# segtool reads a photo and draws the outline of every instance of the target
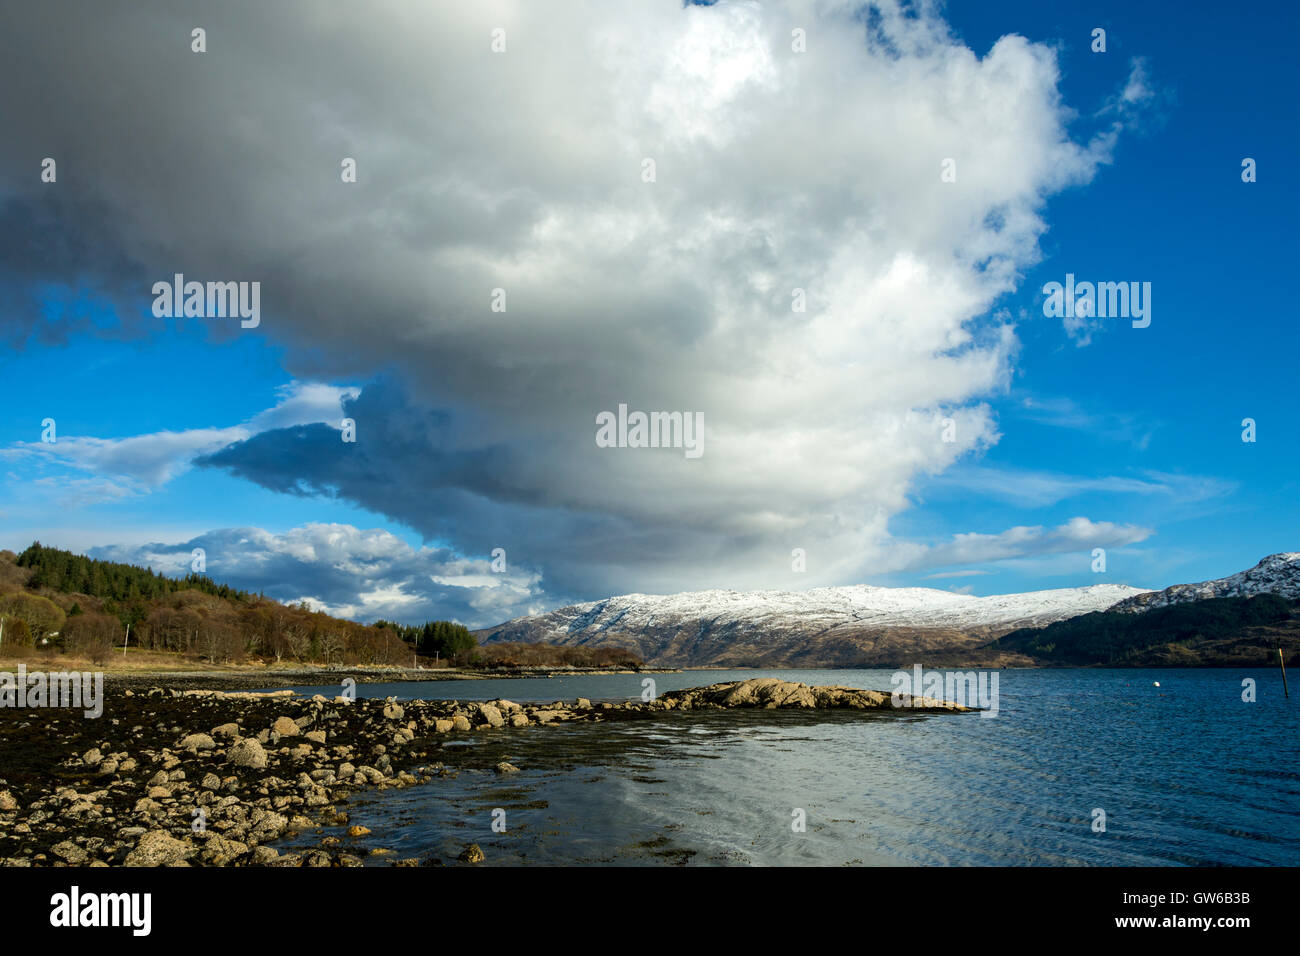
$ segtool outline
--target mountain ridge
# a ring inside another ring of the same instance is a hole
[[[1125,613],[1140,613],[1148,610],[1208,599],[1256,596],[1262,594],[1272,594],[1292,600],[1300,599],[1300,552],[1280,552],[1264,557],[1253,567],[1226,577],[1190,584],[1179,584],[1135,595],[1119,602],[1109,610]]]
[[[1016,628],[1043,625],[1089,611],[1100,610],[1143,592],[1127,585],[1107,584],[980,597],[927,588],[885,588],[866,585],[815,588],[804,591],[743,591],[711,590],[665,595],[625,594],[564,607],[539,615],[515,619],[476,632],[483,643],[510,642],[616,646],[636,650],[646,662],[684,666],[818,666],[882,666],[905,658],[910,649],[968,651]]]
[[[1052,662],[1035,655],[1033,641],[999,642],[1004,635],[1040,629],[1079,617],[1109,611],[1129,615],[1191,602],[1272,594],[1288,600],[1300,600],[1300,552],[1283,552],[1266,557],[1251,569],[1211,581],[1149,590],[1111,583],[980,597],[927,588],[885,588],[861,584],[794,591],[706,590],[665,595],[627,594],[570,605],[475,631],[482,643],[515,642],[622,648],[637,652],[650,665],[691,667],[900,667],[920,659],[954,665],[973,662],[989,666],[1032,666]],[[1222,608],[1214,609],[1215,627],[1222,628]]]

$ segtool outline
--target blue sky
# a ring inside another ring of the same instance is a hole
[[[363,619],[452,617],[478,626],[615,591],[871,584],[957,588],[983,594],[1116,582],[1149,588],[1228,575],[1274,552],[1300,549],[1291,295],[1297,209],[1286,163],[1297,153],[1290,9],[1188,12],[1183,4],[954,3],[884,27],[903,54],[895,64],[861,60],[835,20],[836,85],[862,80],[857,102],[838,104],[845,88],[792,72],[778,47],[789,23],[809,23],[809,58],[831,43],[808,9],[646,6],[607,24],[543,24],[518,11],[509,80],[479,53],[456,67],[486,99],[460,122],[376,89],[333,90],[311,81],[339,49],[399,80],[420,61],[322,26],[319,51],[302,53],[304,74],[222,128],[230,169],[213,170],[198,145],[180,147],[172,168],[123,176],[107,135],[88,127],[106,104],[24,100],[0,180],[8,243],[0,394],[0,546],[20,550],[33,540],[182,572],[202,545],[212,576]],[[916,306],[935,326],[933,341],[887,353],[915,324],[883,336],[859,361],[863,382],[895,374],[894,396],[845,401],[842,421],[827,420],[854,373],[801,387],[827,393],[750,418],[801,367],[763,378],[808,342],[810,366],[844,351],[851,332],[893,322],[884,284],[867,288],[861,313],[812,282],[814,323],[807,331],[757,320],[756,290],[796,262],[824,289],[857,288],[837,252],[866,235],[863,262],[904,253],[923,263],[928,285],[962,290]],[[529,38],[591,26],[643,36],[644,61],[598,68],[652,94],[629,119],[601,100],[573,103],[574,122],[518,97],[516,121],[480,119],[526,84],[576,96],[592,84]],[[703,466],[626,449],[590,459],[590,413],[617,404],[704,409],[712,428]],[[217,319],[154,319],[148,285],[179,270],[202,278],[265,277],[260,328]],[[820,111],[837,126],[864,128],[769,162],[820,168],[816,181],[756,179],[698,219],[692,213],[753,162],[751,131]],[[1043,314],[1044,283],[1077,279],[1152,283],[1152,324],[1139,330],[1119,318],[1076,330]],[[200,77],[175,53],[177,98],[236,96],[248,62],[221,60],[238,38],[292,33],[289,13],[257,12],[260,22],[227,21]],[[933,206],[934,189],[961,189],[987,138],[1007,168],[964,194],[957,240],[1006,260],[1015,276],[1000,289],[941,248],[954,227]],[[607,118],[635,157],[659,151],[662,189],[649,213],[621,180],[596,175],[609,144],[584,142]],[[919,86],[951,69],[962,44],[973,52],[982,93],[952,108],[967,81],[917,93],[917,118],[890,114],[879,92],[913,64]],[[900,173],[881,149],[890,125],[934,174],[895,207],[884,182]],[[959,410],[956,448],[920,443],[882,455],[870,442],[896,425],[904,431]],[[837,207],[841,180],[862,208],[812,234],[778,205],[790,193],[812,210]],[[1038,215],[1045,229],[1003,240],[978,226],[982,209]],[[470,310],[499,281],[512,291],[512,327]],[[357,153],[367,174],[335,207],[337,156]],[[126,97],[149,88],[143,69],[109,58]],[[53,151],[65,156],[58,186],[36,184],[35,163]],[[37,232],[54,252],[32,267],[13,237]],[[935,358],[965,328],[968,364],[952,370]],[[1066,138],[1011,126],[1015,114],[1050,117]],[[440,36],[486,36],[486,22],[435,23]],[[800,115],[764,112],[790,88],[804,100]],[[789,550],[807,546],[811,574],[789,575]],[[33,58],[56,32],[32,13]],[[913,31],[946,23],[952,32],[941,50]],[[727,217],[764,224],[767,253]],[[957,155],[958,184],[939,185],[938,160]],[[180,106],[152,103],[161,117],[203,125]],[[355,448],[337,440],[345,413],[360,424]],[[58,444],[41,447],[42,419],[56,419]],[[505,575],[489,566],[495,546],[511,554]],[[637,254],[600,259],[628,235]],[[1257,160],[1258,182],[1242,183],[1242,158]],[[1094,26],[1107,30],[1105,54],[1089,50]],[[672,240],[688,251],[648,268]],[[1242,418],[1257,421],[1258,441],[1242,442]],[[1092,548],[1106,548],[1107,572],[1092,571]],[[474,156],[504,126],[512,140]],[[298,130],[298,114],[325,119]]]

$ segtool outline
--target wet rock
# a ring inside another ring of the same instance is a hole
[[[199,858],[208,865],[221,866],[228,865],[243,857],[250,851],[247,844],[215,834],[209,834],[199,854]]]
[[[280,854],[276,849],[269,847],[259,846],[252,849],[251,856],[251,862],[257,865],[274,865],[280,858]]]
[[[252,738],[243,738],[236,742],[230,749],[227,756],[227,762],[237,766],[255,769],[264,769],[267,765],[268,759],[266,753],[260,742]]]
[[[80,865],[86,862],[88,855],[84,849],[70,840],[64,840],[51,847],[51,852],[57,857],[61,858],[70,865]]]
[[[188,860],[195,852],[195,848],[187,843],[179,840],[162,830],[152,830],[144,835],[125,859],[124,865],[130,867],[146,867],[167,866]]]
[[[485,856],[478,844],[474,843],[466,846],[459,855],[458,860],[464,863],[472,864],[484,861]]]

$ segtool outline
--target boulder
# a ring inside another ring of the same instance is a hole
[[[70,840],[65,840],[50,847],[52,853],[70,865],[80,865],[86,862],[88,855],[84,849]]]
[[[126,857],[124,865],[130,867],[148,867],[167,866],[188,860],[195,852],[195,848],[189,844],[179,840],[162,830],[152,830],[142,836],[136,846]]]
[[[247,844],[226,838],[216,834],[209,834],[199,855],[202,861],[211,865],[218,866],[228,865],[248,853],[249,849]]]
[[[236,766],[247,767],[254,769],[264,769],[267,765],[268,759],[265,750],[257,740],[252,738],[243,738],[236,742],[230,749],[227,756],[227,762]]]
[[[482,862],[485,858],[484,854],[478,844],[468,844],[457,857],[460,862],[472,864]]]

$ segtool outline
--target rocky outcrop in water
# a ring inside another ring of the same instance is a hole
[[[688,710],[693,709],[753,708],[774,709],[836,709],[869,710],[892,709],[896,707],[888,693],[837,686],[816,686],[770,678],[758,678],[666,693],[655,702],[666,709]],[[966,711],[970,708],[930,698],[904,696],[898,702],[912,710]]]

